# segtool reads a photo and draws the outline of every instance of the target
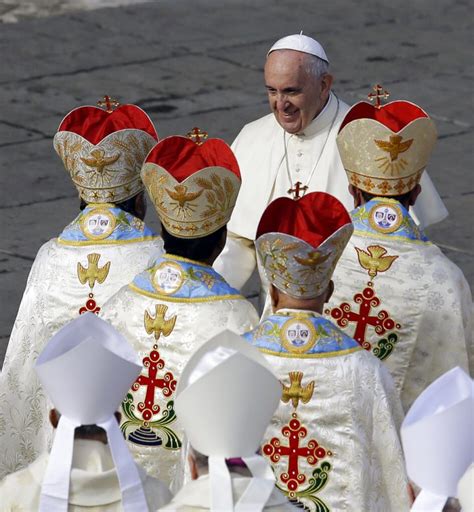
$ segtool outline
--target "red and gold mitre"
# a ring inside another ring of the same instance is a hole
[[[107,110],[93,106],[82,106],[69,112],[62,121],[54,138],[54,148],[61,158],[77,189],[81,198],[88,203],[118,203],[133,197],[143,189],[140,174],[141,167],[148,153],[158,139],[156,129],[147,114],[137,106],[129,104],[120,106],[113,111],[111,107],[113,102],[107,97]]]
[[[275,287],[294,298],[307,299],[317,297],[326,290],[336,265],[353,232],[353,226],[350,216],[340,201],[331,195],[323,192],[313,192],[306,195],[297,201],[284,197],[279,198],[269,204],[262,216],[257,230],[256,249],[268,279]]]
[[[168,232],[179,238],[200,238],[215,232],[229,221],[239,192],[241,181],[238,163],[231,149],[222,139],[210,139],[203,143],[199,138],[197,142],[182,136],[171,136],[159,142],[149,154],[141,172],[142,179],[163,225]]]
[[[378,100],[375,106],[365,102],[359,102],[348,111],[342,123],[336,140],[340,155],[350,183],[360,189],[376,196],[396,196],[410,191],[417,185],[427,164],[437,138],[437,133],[435,125],[426,112],[418,106],[408,101],[394,101],[381,106]],[[381,86],[375,86],[376,94],[368,95],[378,99]]]

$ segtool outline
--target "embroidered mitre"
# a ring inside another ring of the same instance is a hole
[[[168,232],[179,238],[200,238],[215,232],[229,221],[239,192],[241,181],[238,163],[230,147],[221,139],[210,139],[205,142],[195,142],[189,138],[180,136],[171,136],[159,142],[149,154],[143,166],[141,176],[162,223]]]
[[[410,191],[417,185],[427,164],[437,138],[437,133],[435,125],[426,112],[417,105],[407,101],[394,101],[384,105],[374,106],[366,102],[360,102],[353,106],[346,115],[342,123],[336,140],[341,159],[350,183],[360,189],[376,196],[396,196]]]
[[[69,112],[62,121],[54,138],[54,146],[79,193],[80,197],[87,203],[119,203],[131,198],[143,190],[140,174],[141,167],[149,151],[158,140],[158,136],[154,126],[147,114],[136,105],[120,105],[116,110],[107,109],[91,106],[82,106]]]
[[[329,194],[322,192],[313,192],[297,200],[281,197],[272,202],[266,209],[260,221],[257,232],[256,249],[268,279],[275,287],[294,298],[307,299],[316,297],[325,291],[338,261],[353,232],[353,225],[348,213],[340,201]]]

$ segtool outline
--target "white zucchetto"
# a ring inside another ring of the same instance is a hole
[[[324,49],[320,43],[311,37],[301,34],[293,34],[279,39],[270,49],[267,54],[267,56],[272,52],[276,50],[294,50],[313,55],[325,61],[329,64],[329,61]]]

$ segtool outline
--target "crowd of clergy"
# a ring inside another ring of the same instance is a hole
[[[437,139],[435,123],[421,107],[405,99],[387,102],[388,92],[377,84],[366,100],[349,107],[333,91],[328,57],[318,41],[301,34],[280,38],[267,53],[264,75],[271,113],[243,127],[232,146],[198,128],[159,140],[154,124],[142,108],[106,97],[95,106],[77,107],[64,117],[54,137],[54,147],[79,193],[79,214],[57,237],[42,245],[32,266],[10,339],[0,379],[0,512],[27,511],[55,512],[236,511],[386,512],[459,510],[474,511],[474,402],[471,291],[462,273],[424,233],[423,228],[444,218],[448,214],[425,169]],[[240,291],[256,272],[260,279],[260,314]],[[159,236],[144,223],[147,201],[155,208],[162,228]]]

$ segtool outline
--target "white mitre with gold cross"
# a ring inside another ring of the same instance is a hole
[[[340,201],[331,195],[323,192],[312,192],[297,200],[281,197],[270,203],[263,214],[257,230],[256,250],[268,280],[278,289],[291,297],[303,299],[315,298],[327,289],[336,265],[353,232],[353,226],[350,216]]]
[[[158,140],[156,129],[147,114],[137,106],[129,104],[117,106],[117,102],[105,95],[105,101],[97,104],[104,105],[105,109],[93,106],[82,106],[71,111],[63,119],[54,138],[54,146],[82,199],[87,203],[119,203],[133,197],[144,189],[140,176],[141,167],[150,150]]]
[[[348,111],[342,123],[336,140],[341,159],[350,183],[360,189],[376,196],[396,196],[409,192],[418,184],[434,147],[437,137],[435,124],[425,111],[415,104],[408,101],[395,101],[382,105],[379,100],[389,96],[380,85],[375,85],[374,92],[368,96],[376,100],[375,106],[365,102],[359,102]]]
[[[227,224],[234,208],[241,182],[239,166],[231,148],[221,139],[210,139],[204,142],[208,134],[195,128],[186,136],[172,136],[162,140],[155,146],[146,159],[141,172],[142,179],[163,225],[168,232],[179,238],[199,238],[210,234]]]

